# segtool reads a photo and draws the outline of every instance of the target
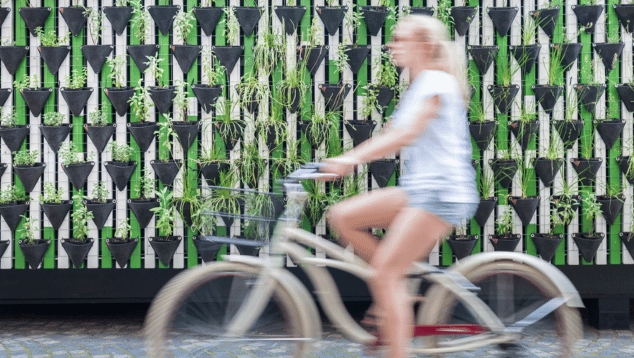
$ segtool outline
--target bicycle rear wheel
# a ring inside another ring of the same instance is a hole
[[[241,327],[244,331],[237,335],[228,332],[237,316],[245,310],[246,303],[259,281],[261,268],[228,262],[219,262],[212,265],[190,269],[175,277],[162,289],[151,305],[145,324],[145,333],[148,347],[155,357],[178,357],[182,356],[199,357],[248,355],[262,357],[301,357],[307,353],[312,343],[320,338],[320,330],[311,319],[315,313],[298,304],[298,287],[288,287],[294,284],[273,279],[271,285],[272,293],[268,302],[264,302],[262,312],[248,321],[253,323]]]
[[[468,280],[481,289],[477,295],[498,317],[506,327],[510,326],[524,318],[554,298],[561,297],[559,290],[548,278],[529,266],[509,261],[500,261],[483,265],[472,271],[463,273]],[[570,357],[573,343],[581,337],[583,326],[577,309],[563,304],[536,322],[524,328],[511,342],[492,344],[478,349],[485,355],[490,355],[492,349],[505,353],[510,357]],[[441,285],[433,285],[427,294],[425,302],[417,318],[418,324],[425,325],[456,324],[481,324],[469,311],[459,298]],[[485,333],[477,336],[459,335],[461,334],[420,337],[414,339],[414,348],[437,348],[462,347],[478,341],[485,342],[486,337],[496,337],[492,334]]]

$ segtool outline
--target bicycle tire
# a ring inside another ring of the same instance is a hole
[[[228,305],[216,307],[217,303],[210,304],[206,301],[204,309],[200,309],[200,299],[206,297],[200,291],[211,289],[210,282],[214,281],[223,283],[224,287],[228,282],[245,277],[257,278],[263,268],[234,262],[217,262],[210,265],[200,266],[184,271],[170,280],[161,290],[153,301],[147,314],[144,329],[147,346],[155,358],[161,358],[174,356],[169,352],[171,346],[170,342],[175,331],[184,332],[183,328],[177,325],[186,322],[192,311],[200,312],[205,311],[208,306],[214,306],[214,312],[229,312]],[[300,282],[288,272],[280,271],[281,278],[276,278],[269,307],[273,301],[281,314],[281,318],[288,326],[285,330],[289,337],[274,336],[265,342],[259,334],[260,346],[267,344],[271,345],[278,341],[287,343],[290,347],[288,356],[299,358],[307,354],[313,342],[321,338],[321,326],[316,307],[309,294]],[[214,334],[203,341],[197,336],[199,342],[204,341],[206,347],[198,346],[202,350],[198,356],[212,356],[204,354],[211,349],[216,352],[222,342],[220,335]],[[200,335],[201,329],[217,332],[222,331],[222,327],[215,325],[196,326],[192,325],[190,329],[196,329]],[[246,337],[237,343],[254,352],[248,345],[248,338]],[[276,353],[270,356],[283,356],[280,344],[276,344]],[[260,355],[265,356],[265,347],[255,348]],[[217,317],[217,323],[227,320]],[[208,318],[205,322],[216,322]]]
[[[508,260],[502,260],[488,263],[468,272],[461,272],[466,278],[481,289],[477,294],[493,311],[513,309],[513,314],[500,318],[505,325],[514,323],[525,317],[533,307],[538,307],[552,298],[563,296],[552,281],[533,267]],[[521,337],[524,341],[511,344],[494,344],[490,346],[503,350],[528,351],[540,350],[539,340],[529,347],[526,342],[530,339],[532,333],[538,333],[546,337],[554,334],[555,344],[548,344],[548,356],[570,357],[573,343],[581,338],[583,326],[578,310],[563,303],[553,312],[536,323],[541,327],[540,332],[532,325],[526,328]],[[441,284],[435,284],[428,290],[424,303],[417,314],[417,325],[433,325],[457,323],[478,323],[463,307],[458,297]],[[450,335],[448,336],[436,336],[416,337],[413,342],[415,351],[422,349],[445,347],[464,342],[465,335]],[[520,287],[519,281],[513,280],[512,309],[509,304],[508,294],[511,290],[509,284],[511,278],[519,278],[533,287]],[[546,356],[542,353],[531,356]],[[526,312],[521,312],[523,305]]]

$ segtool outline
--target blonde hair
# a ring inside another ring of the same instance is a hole
[[[437,19],[430,16],[420,15],[408,15],[398,24],[398,28],[409,27],[420,37],[420,41],[432,42],[439,45],[440,50],[436,55],[436,65],[454,77],[459,84],[464,100],[466,107],[470,100],[470,89],[466,74],[466,57],[463,49],[456,43],[449,38],[449,32],[444,23]]]

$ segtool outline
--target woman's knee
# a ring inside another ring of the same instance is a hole
[[[344,227],[346,222],[350,222],[346,218],[346,210],[342,206],[340,202],[328,208],[326,212],[326,216],[327,224],[336,231],[340,230]]]

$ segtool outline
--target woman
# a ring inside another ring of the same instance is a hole
[[[411,84],[393,115],[393,120],[388,129],[341,156],[328,159],[321,171],[335,173],[341,176],[351,173],[356,165],[373,161],[400,152],[404,170],[398,187],[382,188],[341,202],[329,209],[327,218],[335,233],[346,243],[352,244],[358,254],[370,263],[375,273],[369,283],[375,304],[371,309],[377,317],[383,343],[388,345],[388,357],[399,358],[408,356],[408,348],[412,333],[413,313],[411,302],[406,291],[404,274],[414,261],[426,258],[438,240],[475,213],[479,201],[475,181],[475,172],[471,165],[471,146],[466,115],[468,92],[464,70],[464,57],[461,50],[448,40],[448,30],[439,20],[426,16],[408,16],[397,25],[393,39],[388,46],[397,65],[409,68]],[[380,243],[368,232],[367,228],[388,228],[388,232]]]

